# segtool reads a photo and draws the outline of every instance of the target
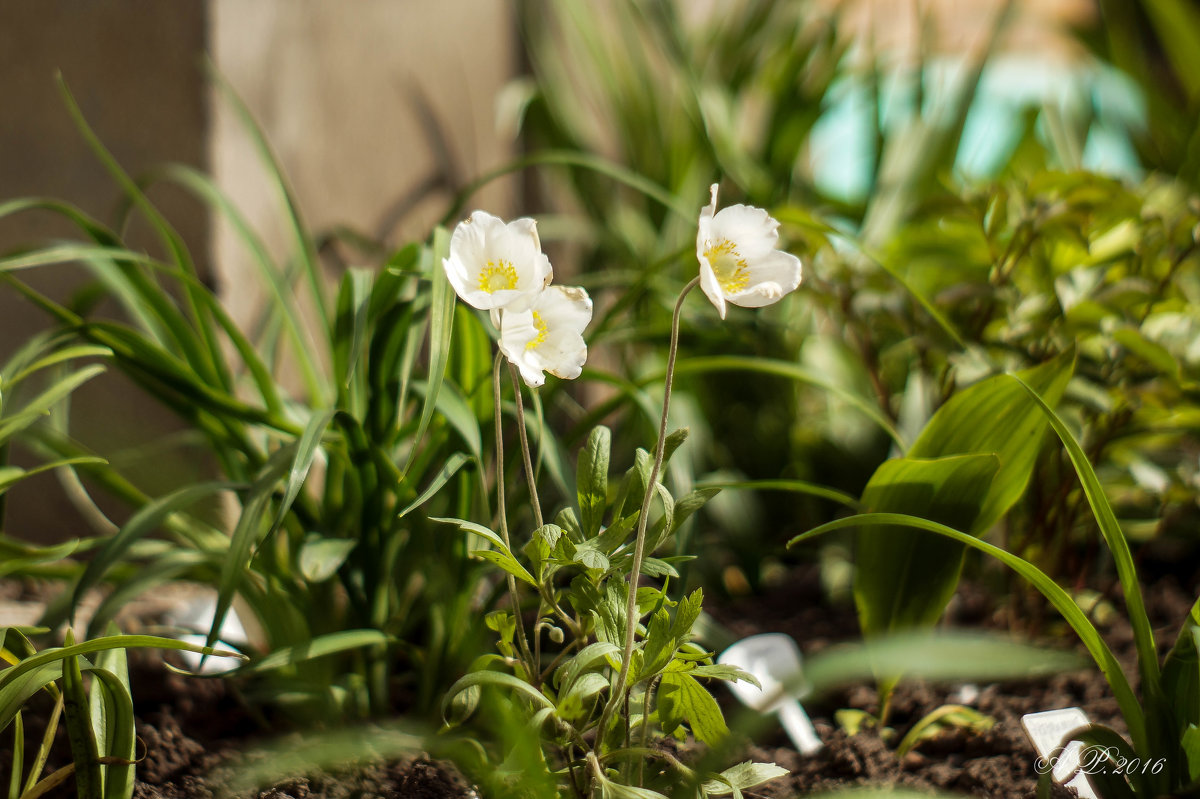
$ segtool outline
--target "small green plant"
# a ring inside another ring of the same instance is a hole
[[[37,651],[29,637],[48,632],[44,628],[0,627],[0,658],[6,666],[0,672],[0,731],[13,727],[12,763],[7,786],[8,799],[35,799],[74,777],[79,799],[130,799],[134,789],[135,747],[134,718],[125,650],[136,648],[178,649],[206,655],[235,655],[228,652],[148,635],[122,635],[112,626],[108,634],[77,644],[69,629],[63,646]],[[34,748],[26,745],[23,709],[33,696],[44,691],[53,703],[40,743]],[[70,746],[72,762],[42,776],[61,721]],[[26,769],[27,749],[33,758]],[[84,673],[90,676],[90,688],[85,681]]]
[[[63,202],[33,199],[0,204],[0,219],[34,212],[53,213],[72,225],[81,239],[26,249],[0,257],[0,280],[50,315],[58,329],[25,347],[4,374],[6,394],[36,371],[84,357],[96,361],[25,404],[6,401],[0,443],[93,374],[110,366],[179,417],[189,434],[165,441],[154,456],[211,464],[208,478],[153,495],[132,479],[115,457],[107,463],[78,442],[65,410],[30,431],[26,441],[53,466],[72,463],[81,476],[72,494],[101,531],[86,565],[61,571],[75,583],[43,621],[56,628],[92,588],[112,584],[88,630],[96,636],[129,598],[175,579],[209,583],[218,594],[207,642],[213,644],[236,596],[263,632],[243,673],[262,676],[250,694],[333,718],[384,714],[402,691],[414,697],[418,711],[432,709],[447,675],[469,664],[483,628],[476,611],[479,567],[466,557],[465,542],[447,536],[416,509],[465,515],[487,512],[481,453],[480,414],[490,413],[473,359],[488,346],[474,317],[455,313],[455,298],[444,280],[433,280],[448,239],[441,231],[428,246],[409,244],[374,265],[345,269],[333,288],[285,182],[246,110],[222,82],[218,84],[271,168],[294,237],[291,261],[279,265],[233,205],[205,175],[183,166],[166,167],[138,181],[126,174],[87,124],[64,85],[64,99],[81,132],[125,195],[116,220],[108,225]],[[193,257],[145,193],[159,181],[181,186],[229,222],[246,248],[269,297],[260,325],[245,330],[236,325],[197,271]],[[20,269],[83,268],[99,288],[61,303],[22,279]],[[126,241],[125,232],[132,214],[140,214],[157,237],[159,255],[141,251]],[[128,516],[110,521],[93,494],[124,503]],[[115,299],[123,318],[105,317],[95,308],[99,295]],[[311,321],[300,314],[305,301],[316,310]],[[222,503],[233,508],[232,520],[215,509]],[[452,349],[459,371],[446,372]],[[0,481],[23,476],[7,468]]]
[[[1182,624],[1176,643],[1161,664],[1129,544],[1097,475],[1081,445],[1051,405],[1027,380],[1014,374],[998,379],[1026,393],[1059,437],[1082,488],[1101,535],[1112,556],[1133,631],[1141,696],[1140,701],[1127,675],[1096,628],[1071,595],[1044,572],[1017,555],[936,520],[898,512],[869,512],[830,522],[793,539],[792,544],[837,529],[856,526],[869,547],[870,530],[907,528],[926,537],[931,533],[989,554],[1025,578],[1049,601],[1075,631],[1109,683],[1129,732],[1129,740],[1107,727],[1092,725],[1064,736],[1063,745],[1075,739],[1088,745],[1084,755],[1091,779],[1105,799],[1158,796],[1190,792],[1200,785],[1200,697],[1200,601],[1196,604]],[[913,480],[909,489],[933,491],[935,485],[927,479]]]
[[[710,680],[755,680],[737,667],[713,664],[712,655],[690,641],[703,602],[700,589],[673,601],[667,591],[681,557],[654,558],[654,554],[717,490],[695,490],[677,500],[662,482],[663,470],[688,433],[667,429],[682,304],[698,285],[724,319],[728,303],[749,307],[769,305],[798,286],[802,272],[798,258],[776,248],[778,223],[760,209],[739,205],[717,211],[717,187],[713,185],[711,203],[701,211],[695,245],[701,272],[678,295],[672,322],[661,418],[654,453],[642,449],[621,479],[610,486],[611,432],[603,425],[592,430],[577,462],[577,504],[561,509],[550,524],[543,519],[525,421],[519,374],[531,388],[543,384],[543,370],[568,378],[579,376],[587,352],[581,333],[591,319],[591,301],[582,289],[548,286],[552,275],[531,219],[505,224],[480,211],[457,227],[445,265],[448,280],[464,301],[493,315],[499,338],[494,370],[498,530],[460,519],[446,519],[478,543],[473,553],[504,570],[511,609],[492,612],[486,623],[497,633],[497,653],[483,656],[449,691],[444,704],[447,722],[459,722],[476,708],[484,687],[508,691],[520,717],[541,738],[540,767],[553,774],[562,791],[578,796],[654,797],[683,779],[698,796],[737,793],[785,772],[770,764],[744,764],[717,774],[696,773],[658,743],[663,735],[691,733],[701,742],[715,746],[729,734],[722,712],[703,684]],[[534,528],[516,544],[507,522],[502,429],[499,419],[504,358],[512,371],[517,424]],[[535,599],[531,628],[525,619],[525,594]],[[663,587],[639,585],[643,574],[663,580]]]

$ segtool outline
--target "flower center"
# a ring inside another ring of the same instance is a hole
[[[723,292],[727,294],[735,294],[745,289],[749,282],[749,269],[745,261],[737,251],[734,244],[727,239],[721,239],[715,243],[710,243],[704,254],[712,269]]]
[[[492,294],[500,290],[511,290],[516,289],[518,280],[516,271],[511,262],[506,260],[488,261],[485,268],[480,271],[478,282],[479,288],[488,294]]]
[[[530,351],[545,342],[547,335],[547,326],[541,315],[536,311],[532,311],[532,322],[534,327],[537,332],[537,336],[526,344],[525,351]]]

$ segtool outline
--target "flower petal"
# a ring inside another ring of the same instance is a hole
[[[802,276],[802,266],[799,258],[789,253],[776,250],[755,262],[751,270],[750,284],[746,289],[728,297],[729,302],[744,307],[761,307],[776,302],[784,295],[793,291],[799,286]]]
[[[528,385],[536,387],[543,384],[545,370],[561,378],[572,379],[580,375],[588,350],[581,334],[592,318],[592,302],[583,288],[550,286],[538,296],[530,310],[518,312],[504,312],[501,321],[500,347],[503,353],[521,371],[522,377]]]

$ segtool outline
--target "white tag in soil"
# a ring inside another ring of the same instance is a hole
[[[1055,782],[1062,783],[1079,768],[1082,745],[1079,741],[1072,741],[1061,753],[1057,751],[1065,734],[1091,723],[1089,719],[1080,708],[1067,708],[1023,715],[1021,721],[1027,735],[1044,762],[1050,762],[1057,754],[1052,772]],[[1081,799],[1099,799],[1085,773],[1080,772],[1064,783],[1075,790]]]

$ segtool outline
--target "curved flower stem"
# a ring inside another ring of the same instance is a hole
[[[501,538],[511,553],[512,546],[507,524],[506,509],[501,384],[502,353],[497,351],[493,368],[494,412],[496,468],[498,515]],[[514,576],[506,572],[507,584],[517,633],[518,643],[529,679],[536,683],[539,675],[536,662],[531,654],[521,615],[516,583]]]
[[[637,590],[645,552],[645,542],[649,513],[664,458],[668,419],[675,364],[677,354],[681,309],[685,298],[701,281],[697,276],[683,288],[676,302],[673,313],[664,390],[663,404],[653,464],[641,505],[629,582],[626,616],[625,640],[621,665],[616,684],[602,714],[597,732],[597,747],[602,740],[609,721],[615,709],[622,701],[626,688],[637,626]]]
[[[515,400],[516,416],[528,489],[536,528],[542,527],[544,522],[537,490],[526,426],[521,383],[516,369],[510,361],[508,366],[513,384]]]

